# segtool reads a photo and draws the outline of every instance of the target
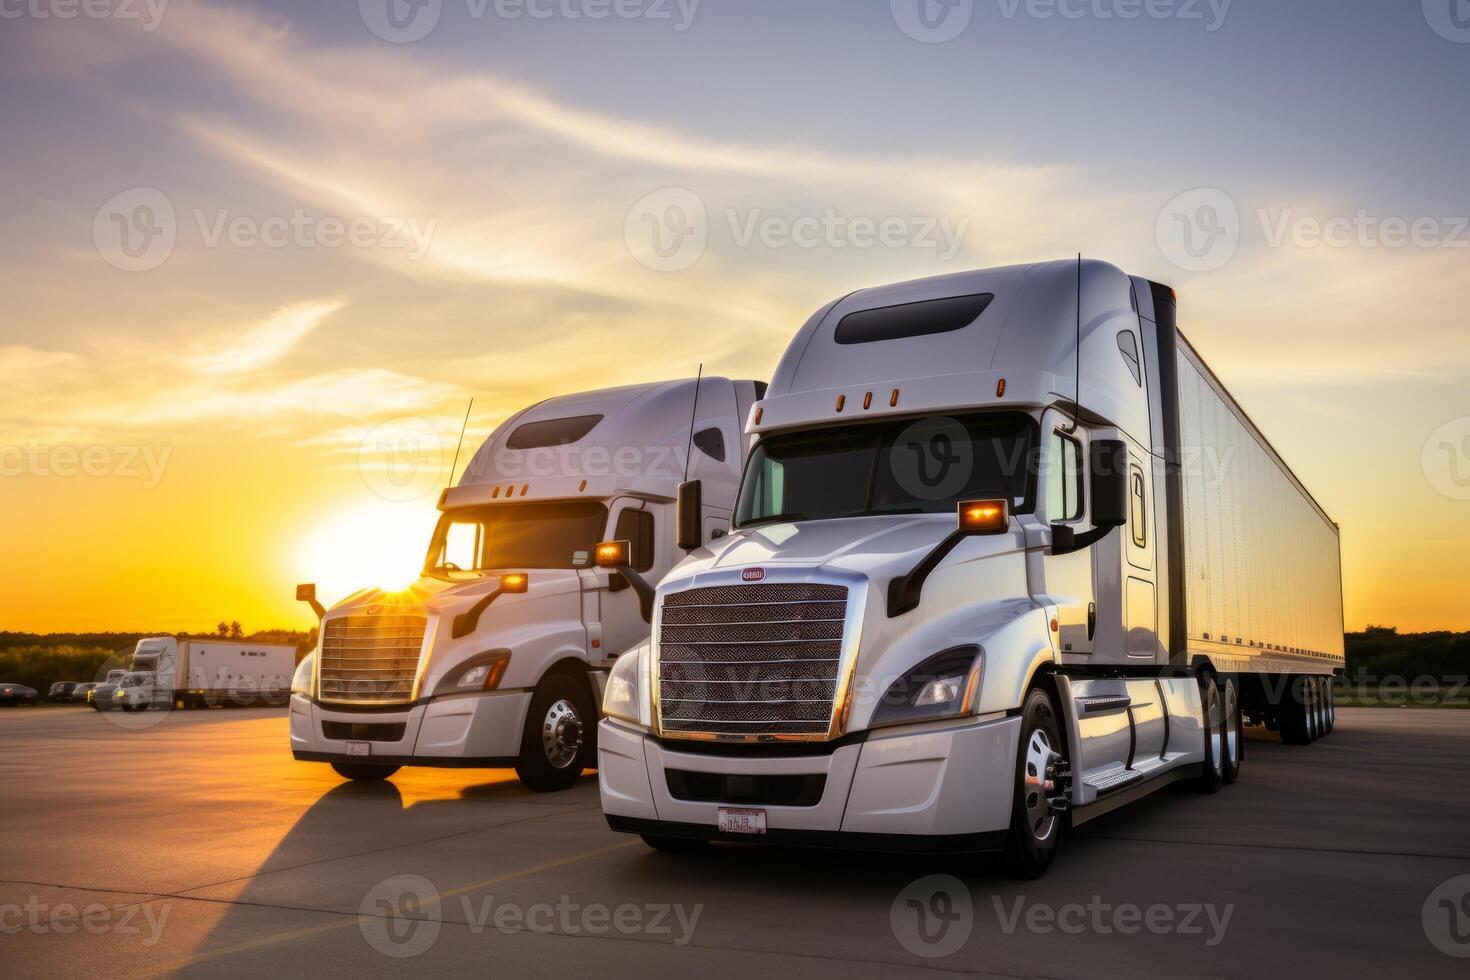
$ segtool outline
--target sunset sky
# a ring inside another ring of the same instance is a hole
[[[1106,17],[1128,3],[1072,3],[1075,18],[1023,0],[974,0],[943,43],[916,27],[910,0],[623,0],[621,17],[597,0],[435,0],[386,20],[386,0],[244,3],[135,0],[126,16],[61,18],[56,0],[26,0],[0,17],[0,501],[0,630],[207,629],[223,617],[256,628],[310,624],[291,587],[317,580],[326,599],[410,575],[420,560],[470,397],[469,449],[511,410],[561,392],[709,372],[768,379],[787,341],[813,309],[853,288],[944,272],[1086,254],[1178,287],[1183,329],[1342,528],[1347,625],[1470,629],[1470,125],[1470,36],[1431,1],[1255,0],[1190,4],[1200,17]],[[1174,235],[1177,208],[1226,233],[1214,251],[1184,249]],[[423,470],[403,484],[384,447],[413,446]],[[649,244],[684,221],[700,232],[668,255]]]

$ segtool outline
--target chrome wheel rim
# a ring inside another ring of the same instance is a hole
[[[542,740],[544,753],[548,761],[554,768],[564,769],[574,761],[582,745],[582,723],[574,706],[567,699],[560,699],[549,706],[542,725]]]
[[[1055,829],[1056,817],[1047,800],[1047,794],[1050,789],[1050,771],[1059,756],[1052,747],[1048,733],[1039,727],[1031,735],[1028,742],[1023,772],[1024,802],[1029,827],[1038,843],[1049,839]]]

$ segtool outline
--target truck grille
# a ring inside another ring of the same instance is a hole
[[[823,739],[830,731],[838,682],[848,589],[838,585],[795,583],[768,583],[697,588],[664,596],[661,612],[658,667],[660,732],[675,737],[732,737],[791,736]]]
[[[357,704],[392,704],[410,702],[427,624],[426,616],[395,612],[381,615],[350,615],[328,620],[324,626],[320,669],[321,701]]]

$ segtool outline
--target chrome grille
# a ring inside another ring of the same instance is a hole
[[[379,615],[350,615],[328,620],[324,625],[320,669],[320,697],[322,701],[359,704],[392,704],[412,701],[414,682],[427,624],[426,616],[393,612]]]
[[[723,736],[753,737],[772,736],[826,737],[830,729],[837,689],[848,594],[846,586],[802,583],[765,583],[690,589],[663,597],[659,639],[659,727],[663,733],[674,737]]]

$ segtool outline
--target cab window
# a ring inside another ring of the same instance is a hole
[[[1079,519],[1082,514],[1081,447],[1078,441],[1063,434],[1059,431],[1054,431],[1051,440],[1050,453],[1051,467],[1048,480],[1048,503],[1047,512],[1050,519],[1065,522]]]

